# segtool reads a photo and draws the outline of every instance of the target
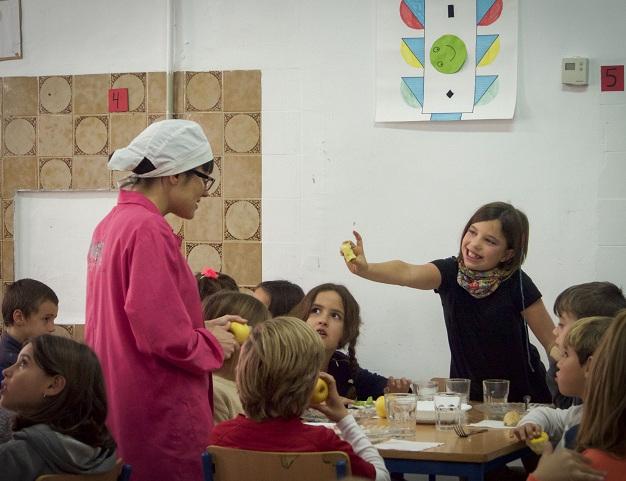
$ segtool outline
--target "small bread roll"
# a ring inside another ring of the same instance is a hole
[[[516,411],[515,410],[511,410],[506,413],[503,418],[504,425],[510,427],[516,427],[519,422],[521,418],[520,414]]]

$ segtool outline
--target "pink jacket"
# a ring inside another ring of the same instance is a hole
[[[202,479],[200,455],[207,445],[213,422],[209,401],[210,394],[210,371],[220,367],[223,361],[223,352],[215,337],[204,328],[201,305],[196,281],[180,250],[181,242],[153,203],[140,193],[120,190],[118,204],[95,228],[88,256],[86,311],[86,341],[96,352],[101,362],[105,378],[109,402],[108,423],[125,463],[132,464],[134,481],[175,480],[185,481]]]

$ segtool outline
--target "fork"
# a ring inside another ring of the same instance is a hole
[[[462,438],[468,437],[474,434],[476,434],[487,431],[488,430],[484,428],[476,430],[466,431],[463,427],[463,426],[459,424],[454,426],[454,430],[457,435]]]

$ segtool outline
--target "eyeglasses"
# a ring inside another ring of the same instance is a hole
[[[210,190],[212,186],[215,182],[214,178],[204,173],[194,169],[188,171],[199,177],[203,182],[205,190]]]

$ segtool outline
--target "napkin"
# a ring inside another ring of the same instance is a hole
[[[475,423],[469,424],[469,426],[476,427],[490,428],[507,429],[511,429],[511,427],[509,426],[505,426],[503,421],[491,420],[482,420],[482,421]]]
[[[396,439],[392,438],[392,439],[376,444],[375,447],[380,450],[381,449],[396,450],[417,452],[432,448],[437,447],[444,443],[430,442],[421,442],[411,441]]]

